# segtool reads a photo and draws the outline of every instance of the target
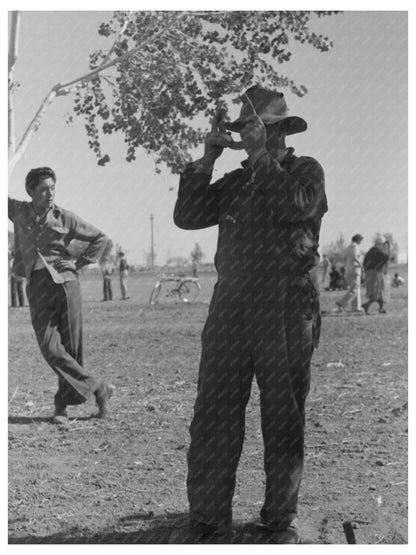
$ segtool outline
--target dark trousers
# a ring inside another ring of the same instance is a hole
[[[303,470],[305,403],[310,384],[310,364],[314,342],[314,330],[317,319],[316,310],[319,306],[316,291],[309,277],[290,278],[285,277],[221,279],[215,287],[207,321],[202,334],[202,350],[194,415],[190,428],[191,442],[188,454],[188,473],[187,484],[191,518],[210,525],[229,526],[232,519],[232,504],[237,468],[242,449],[245,429],[245,410],[250,394],[252,380],[255,375],[260,391],[260,403],[261,421],[264,444],[264,467],[266,475],[265,501],[261,513],[262,520],[271,529],[285,528],[297,514],[297,500]]]
[[[103,279],[103,300],[106,301],[111,301],[113,297],[112,294],[112,285],[111,278],[105,277]]]
[[[78,280],[70,281],[60,284],[54,283],[47,269],[33,271],[27,290],[32,323],[43,356],[53,370],[58,376],[58,390],[55,396],[55,404],[61,406],[81,404],[86,401],[98,388],[101,382],[86,372],[83,367],[82,350],[82,318],[80,285]]]
[[[11,279],[11,306],[16,307],[18,306],[23,307],[25,304],[23,283],[21,279],[17,279],[12,274]]]

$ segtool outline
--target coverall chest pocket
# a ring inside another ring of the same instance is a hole
[[[308,271],[313,268],[316,263],[317,254],[313,235],[311,231],[305,224],[301,225],[297,224],[286,224],[283,226],[286,237],[287,243],[290,247],[291,259],[296,263],[297,267],[303,271]]]

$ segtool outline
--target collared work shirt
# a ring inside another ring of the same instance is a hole
[[[327,209],[323,170],[317,161],[309,157],[295,157],[291,147],[284,159],[278,163],[270,154],[265,154],[257,160],[252,171],[245,162],[242,168],[225,175],[222,179],[210,184],[211,176],[195,172],[195,164],[189,166],[182,175],[173,220],[181,229],[200,229],[219,224],[218,246],[215,261],[219,276],[273,276],[283,272],[298,275],[311,270],[319,261],[318,249],[321,220]]]
[[[14,271],[20,275],[25,275],[28,281],[36,264],[40,257],[55,283],[62,283],[77,279],[77,273],[69,270],[58,272],[53,265],[63,259],[71,260],[72,258],[67,248],[72,239],[77,239],[88,243],[86,250],[82,253],[82,259],[87,263],[93,263],[99,258],[107,242],[107,238],[102,232],[73,213],[54,204],[42,218],[38,217],[31,202],[17,200],[9,198],[9,219],[14,223],[16,255],[14,263]]]

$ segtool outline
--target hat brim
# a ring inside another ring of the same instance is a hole
[[[275,124],[279,122],[284,122],[286,133],[288,135],[294,134],[306,131],[307,127],[307,122],[303,119],[297,116],[270,116],[266,117],[261,118],[263,122],[266,126]],[[233,122],[225,123],[226,129],[233,132],[240,132],[246,124],[246,118],[238,118]]]

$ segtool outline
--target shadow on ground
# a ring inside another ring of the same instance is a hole
[[[34,423],[52,423],[53,419],[53,416],[39,417],[14,416],[8,416],[8,424],[21,425],[28,425]],[[68,423],[79,421],[88,421],[96,418],[95,414],[89,416],[68,418]]]
[[[169,537],[174,530],[186,522],[187,513],[172,513],[161,516],[154,516],[152,512],[128,515],[119,519],[113,530],[105,530],[98,532],[92,532],[86,528],[73,528],[46,536],[37,536],[31,535],[19,537],[9,536],[9,544],[167,544]],[[255,536],[243,531],[243,523],[236,523],[233,527],[233,539],[226,543],[239,544],[264,544],[269,543],[264,535]],[[312,543],[307,540],[300,543]],[[209,544],[218,542],[205,542]]]

